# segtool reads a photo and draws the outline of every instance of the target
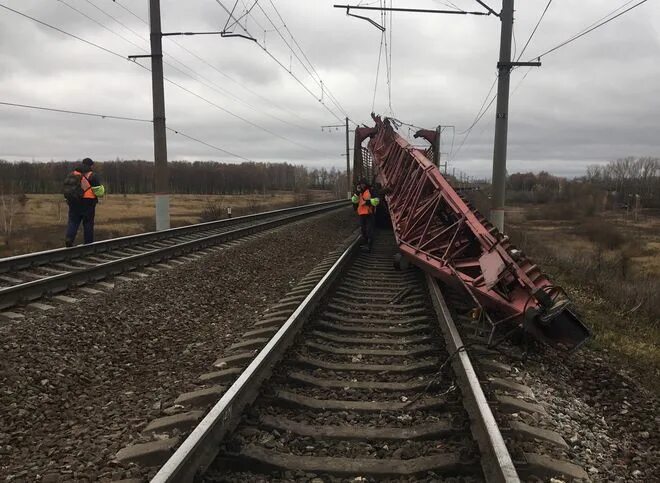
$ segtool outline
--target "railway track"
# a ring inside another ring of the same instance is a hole
[[[349,476],[353,482],[392,479],[396,481],[432,481],[454,477],[469,481],[519,481],[517,473],[466,351],[435,281],[413,268],[395,270],[393,260],[396,248],[390,235],[378,238],[372,253],[358,253],[357,240],[335,261],[315,271],[320,280],[308,283],[281,302],[292,307],[289,318],[266,318],[253,333],[270,331],[274,334],[153,478],[153,482],[198,481],[315,481],[338,481]],[[230,354],[224,361],[239,360]]]
[[[39,252],[0,259],[0,311],[36,300],[46,295],[54,295],[69,289],[143,267],[164,262],[168,260],[311,216],[345,206],[347,201],[332,201],[278,210],[189,226],[102,241],[88,245]]]

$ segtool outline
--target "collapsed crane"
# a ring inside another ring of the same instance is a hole
[[[508,237],[499,232],[486,218],[462,199],[427,156],[429,152],[415,148],[394,130],[390,121],[373,115],[376,126],[356,128],[354,178],[374,176],[381,185],[399,249],[404,257],[448,285],[467,290],[475,301],[484,309],[491,327],[491,341],[495,334],[521,328],[537,339],[559,349],[571,351],[579,347],[590,337],[590,331],[570,308],[570,301],[563,290],[553,284],[538,266],[512,245]],[[363,150],[362,142],[369,137],[368,148]]]

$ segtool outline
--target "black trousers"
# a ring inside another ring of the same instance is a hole
[[[94,222],[96,203],[83,202],[77,203],[69,203],[68,224],[65,237],[65,245],[68,247],[73,246],[77,232],[81,223],[83,224],[84,244],[94,243]]]
[[[361,215],[359,216],[361,232],[363,238],[370,248],[373,244],[373,240],[375,227],[375,217],[374,213],[369,215]]]

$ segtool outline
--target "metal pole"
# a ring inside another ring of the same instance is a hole
[[[504,217],[506,170],[509,92],[511,61],[511,46],[514,8],[514,0],[503,0],[502,11],[500,15],[501,27],[500,52],[498,66],[498,80],[497,103],[492,177],[493,185],[492,201],[490,217],[492,223],[502,232],[504,231]]]
[[[150,14],[150,30],[152,78],[153,116],[154,140],[155,186],[156,230],[170,229],[169,198],[169,179],[167,161],[167,150],[163,74],[162,41],[160,10],[160,0],[149,0]]]
[[[350,199],[352,194],[352,190],[350,172],[350,159],[349,136],[349,119],[347,116],[345,120],[346,132],[346,168],[347,190],[347,198]]]
[[[433,162],[439,169],[440,167],[440,147],[441,145],[440,141],[441,129],[441,125],[438,125],[436,128],[435,144],[433,147]]]

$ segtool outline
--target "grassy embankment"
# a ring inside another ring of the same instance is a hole
[[[309,203],[334,199],[332,192],[315,190],[304,193],[281,191],[262,194],[238,195],[171,195],[171,224],[175,227],[216,219],[225,218],[227,206],[232,208],[232,216],[236,216]],[[54,248],[63,246],[64,232],[67,221],[67,207],[61,195],[57,194],[48,195],[28,194],[18,213],[14,217],[14,227],[10,240],[3,240],[0,246],[0,257]],[[97,208],[96,215],[96,239],[100,240],[155,230],[154,210],[154,195],[132,195],[110,194],[104,198]],[[82,227],[76,241],[82,242]]]
[[[526,205],[510,209],[507,214],[507,232],[515,243],[546,271],[554,281],[567,290],[584,320],[593,329],[594,337],[590,345],[593,349],[606,352],[622,362],[622,366],[631,369],[642,383],[656,393],[660,392],[660,211],[642,210],[636,218],[629,212],[605,212],[593,215],[584,214],[580,207],[557,204],[540,205]]]

